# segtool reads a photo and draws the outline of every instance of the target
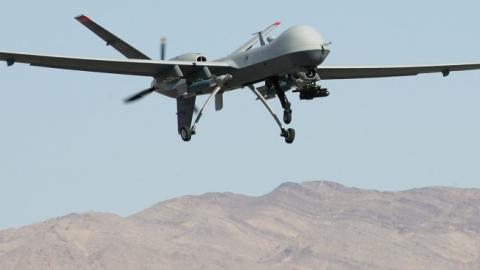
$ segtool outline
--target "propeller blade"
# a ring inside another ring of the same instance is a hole
[[[161,60],[165,60],[166,56],[166,51],[167,39],[166,37],[162,37],[161,39],[160,46],[160,58]]]
[[[144,90],[124,100],[125,103],[130,103],[138,100],[149,94],[150,94],[156,90],[154,89],[156,88],[152,87],[151,88]]]

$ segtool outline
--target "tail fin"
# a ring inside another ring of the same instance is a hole
[[[86,27],[93,32],[107,43],[107,46],[111,46],[121,53],[121,54],[130,59],[139,59],[150,60],[150,58],[144,54],[122,40],[90,19],[90,18],[84,15],[81,15],[74,18]]]

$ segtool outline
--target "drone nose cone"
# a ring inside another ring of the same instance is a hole
[[[310,26],[302,25],[294,26],[288,29],[277,38],[277,40],[282,40],[286,44],[293,47],[314,47],[311,49],[317,49],[322,47],[325,43],[324,39],[318,31],[314,28]]]

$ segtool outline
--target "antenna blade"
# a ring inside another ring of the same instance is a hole
[[[167,39],[166,37],[162,37],[161,39],[160,46],[160,58],[161,60],[165,60],[166,58],[166,53]]]

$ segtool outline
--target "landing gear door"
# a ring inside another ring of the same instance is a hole
[[[179,135],[182,128],[183,127],[190,127],[192,122],[194,110],[195,110],[195,105],[196,97],[190,97],[186,98],[182,96],[182,97],[177,98],[177,111],[178,129]]]
[[[223,109],[223,93],[222,91],[218,93],[215,97],[215,107],[216,111],[219,111]]]

